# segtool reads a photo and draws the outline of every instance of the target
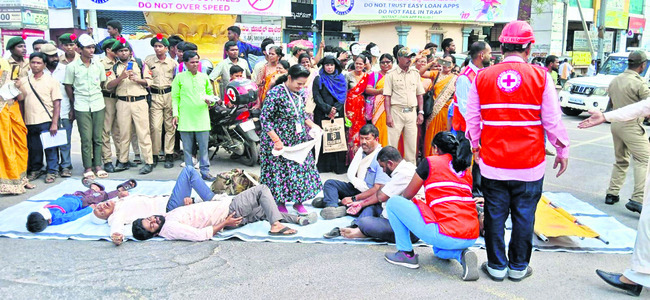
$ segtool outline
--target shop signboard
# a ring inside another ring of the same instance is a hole
[[[629,23],[628,28],[631,32],[635,34],[638,33],[643,33],[644,27],[645,29],[646,22],[645,18],[631,17],[629,19]]]
[[[280,44],[282,41],[282,25],[247,24],[249,23],[235,23],[235,25],[240,27],[241,31],[240,40],[247,42],[259,47],[265,38],[272,38],[276,44]]]
[[[22,22],[23,28],[29,28],[34,29],[47,30],[49,25],[49,19],[48,10],[44,9],[40,9],[24,7],[22,10]]]
[[[587,66],[591,64],[592,56],[590,52],[586,51],[574,51],[569,55],[572,57],[572,61],[571,61],[573,66]]]
[[[573,50],[575,51],[590,51],[587,36],[584,31],[574,31]],[[604,52],[612,52],[613,48],[614,32],[610,31],[606,31],[604,37]],[[597,32],[591,31],[589,32],[594,48],[598,43],[598,37]]]
[[[393,20],[416,21],[444,22],[448,21],[459,22],[486,22],[503,23],[516,20],[519,12],[519,0],[485,1],[451,0],[430,0],[408,1],[380,0],[314,0],[317,4],[317,20]]]
[[[291,16],[291,1],[285,0],[245,0],[213,1],[203,0],[199,1],[177,0],[76,0],[77,9],[83,9],[106,10],[154,12],[181,13],[229,14],[234,15],[286,16]]]

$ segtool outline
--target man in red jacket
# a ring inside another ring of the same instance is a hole
[[[488,261],[482,268],[494,281],[501,281],[507,276],[515,282],[532,275],[532,269],[528,266],[531,256],[534,221],[537,204],[541,196],[546,165],[545,156],[544,133],[548,136],[549,141],[557,150],[554,168],[560,165],[559,176],[567,169],[569,139],[561,119],[561,114],[554,83],[545,68],[526,63],[535,40],[531,26],[523,21],[514,21],[505,26],[499,39],[505,59],[501,63],[479,71],[470,90],[466,115],[467,131],[482,177],[482,187],[485,200],[485,238]],[[509,245],[508,257],[506,257],[504,237],[505,223],[511,211],[513,228]]]

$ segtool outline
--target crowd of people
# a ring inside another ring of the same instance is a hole
[[[320,45],[316,55],[304,47],[294,46],[285,60],[283,48],[267,38],[259,48],[239,40],[240,28],[228,27],[228,41],[224,46],[224,59],[208,75],[201,64],[197,46],[175,37],[156,36],[150,40],[156,54],[143,60],[134,57],[129,43],[120,35],[121,24],[108,22],[113,36],[96,44],[88,35],[62,37],[64,54],[59,58],[53,45],[46,42],[27,61],[23,60],[25,43],[21,37],[10,39],[7,49],[13,54],[9,64],[22,66],[15,86],[22,92],[14,99],[25,104],[24,117],[12,99],[3,100],[1,109],[4,159],[20,163],[3,166],[2,193],[20,193],[45,172],[47,183],[70,175],[69,144],[63,147],[43,149],[35,135],[70,128],[72,120],[78,121],[87,190],[64,196],[28,216],[27,229],[34,232],[90,214],[95,224],[108,220],[115,245],[124,242],[123,226],[131,224],[134,238],[142,240],[156,237],[196,241],[208,240],[220,231],[261,220],[271,223],[270,235],[293,235],[297,232],[281,223],[309,225],[319,218],[302,204],[311,199],[323,219],[355,216],[351,227],[333,229],[323,237],[370,238],[396,243],[397,252],[385,253],[386,262],[410,268],[420,267],[411,243],[420,239],[432,245],[436,257],[460,262],[463,281],[479,279],[478,257],[470,248],[484,231],[488,261],[479,268],[493,280],[520,281],[532,275],[530,263],[536,205],[541,196],[546,166],[546,142],[557,150],[554,165],[560,177],[568,167],[569,138],[563,124],[552,71],[558,71],[558,57],[548,56],[543,67],[528,62],[535,39],[529,23],[517,21],[506,24],[499,39],[504,61],[493,64],[490,44],[480,41],[471,44],[466,61],[456,62],[454,41],[446,38],[440,46],[443,55],[437,55],[438,45],[430,43],[417,53],[401,44],[384,54],[374,42],[364,49],[356,42],[347,49]],[[261,184],[232,198],[214,194],[203,180],[212,180],[207,152],[208,111],[229,81],[249,77],[260,87],[255,107],[261,109]],[[160,159],[171,169],[181,139],[185,165],[170,196],[126,198],[135,181],[128,181],[109,194],[95,179],[136,166],[129,159],[129,146],[135,146],[144,165],[139,173],[149,174]],[[323,153],[324,147],[310,142],[323,132],[320,127],[339,118],[344,119],[346,151]],[[604,272],[598,274],[613,286],[638,288],[647,281],[647,257],[640,257],[625,276]],[[348,181],[333,180],[321,181],[320,172],[346,174]],[[512,232],[507,253],[504,235],[507,217],[512,219]],[[605,117],[624,121],[640,114],[628,111]],[[112,166],[110,137],[115,145],[118,162]],[[254,67],[248,64],[248,55],[264,56]],[[91,58],[101,50],[107,54],[100,64]],[[605,120],[602,115],[592,123],[585,123],[587,127]],[[290,214],[286,205],[291,201],[296,214]],[[202,200],[189,198],[193,188]],[[48,165],[43,172],[43,151]],[[484,205],[481,217],[476,207]],[[28,152],[28,161],[19,160]]]

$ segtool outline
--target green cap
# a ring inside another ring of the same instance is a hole
[[[117,40],[113,38],[107,40],[102,43],[101,49],[105,52],[107,48],[112,48],[113,45]]]
[[[114,52],[118,51],[122,49],[127,48],[131,49],[130,45],[127,41],[122,38],[119,39],[121,40],[116,40],[111,47],[111,50]]]
[[[25,42],[23,38],[19,36],[17,36],[9,39],[8,44],[7,42],[6,50],[11,50],[16,46],[20,44],[25,44]]]
[[[647,61],[647,56],[645,52],[645,51],[640,50],[636,50],[632,52],[631,52],[628,57],[628,62],[631,63],[635,63],[639,64],[644,62]]]
[[[65,33],[58,38],[60,43],[63,44],[67,44],[74,43],[74,40],[76,40],[77,36],[69,33]]]
[[[160,33],[159,32],[156,36],[151,39],[150,44],[152,47],[158,42],[165,46],[165,47],[169,47],[169,43],[168,39],[164,38],[162,34]]]

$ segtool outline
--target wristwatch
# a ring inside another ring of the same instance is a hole
[[[424,112],[423,109],[422,111],[421,109],[418,113],[418,114],[422,114],[423,116]]]
[[[351,198],[354,203],[356,200],[356,196],[352,196]]]

